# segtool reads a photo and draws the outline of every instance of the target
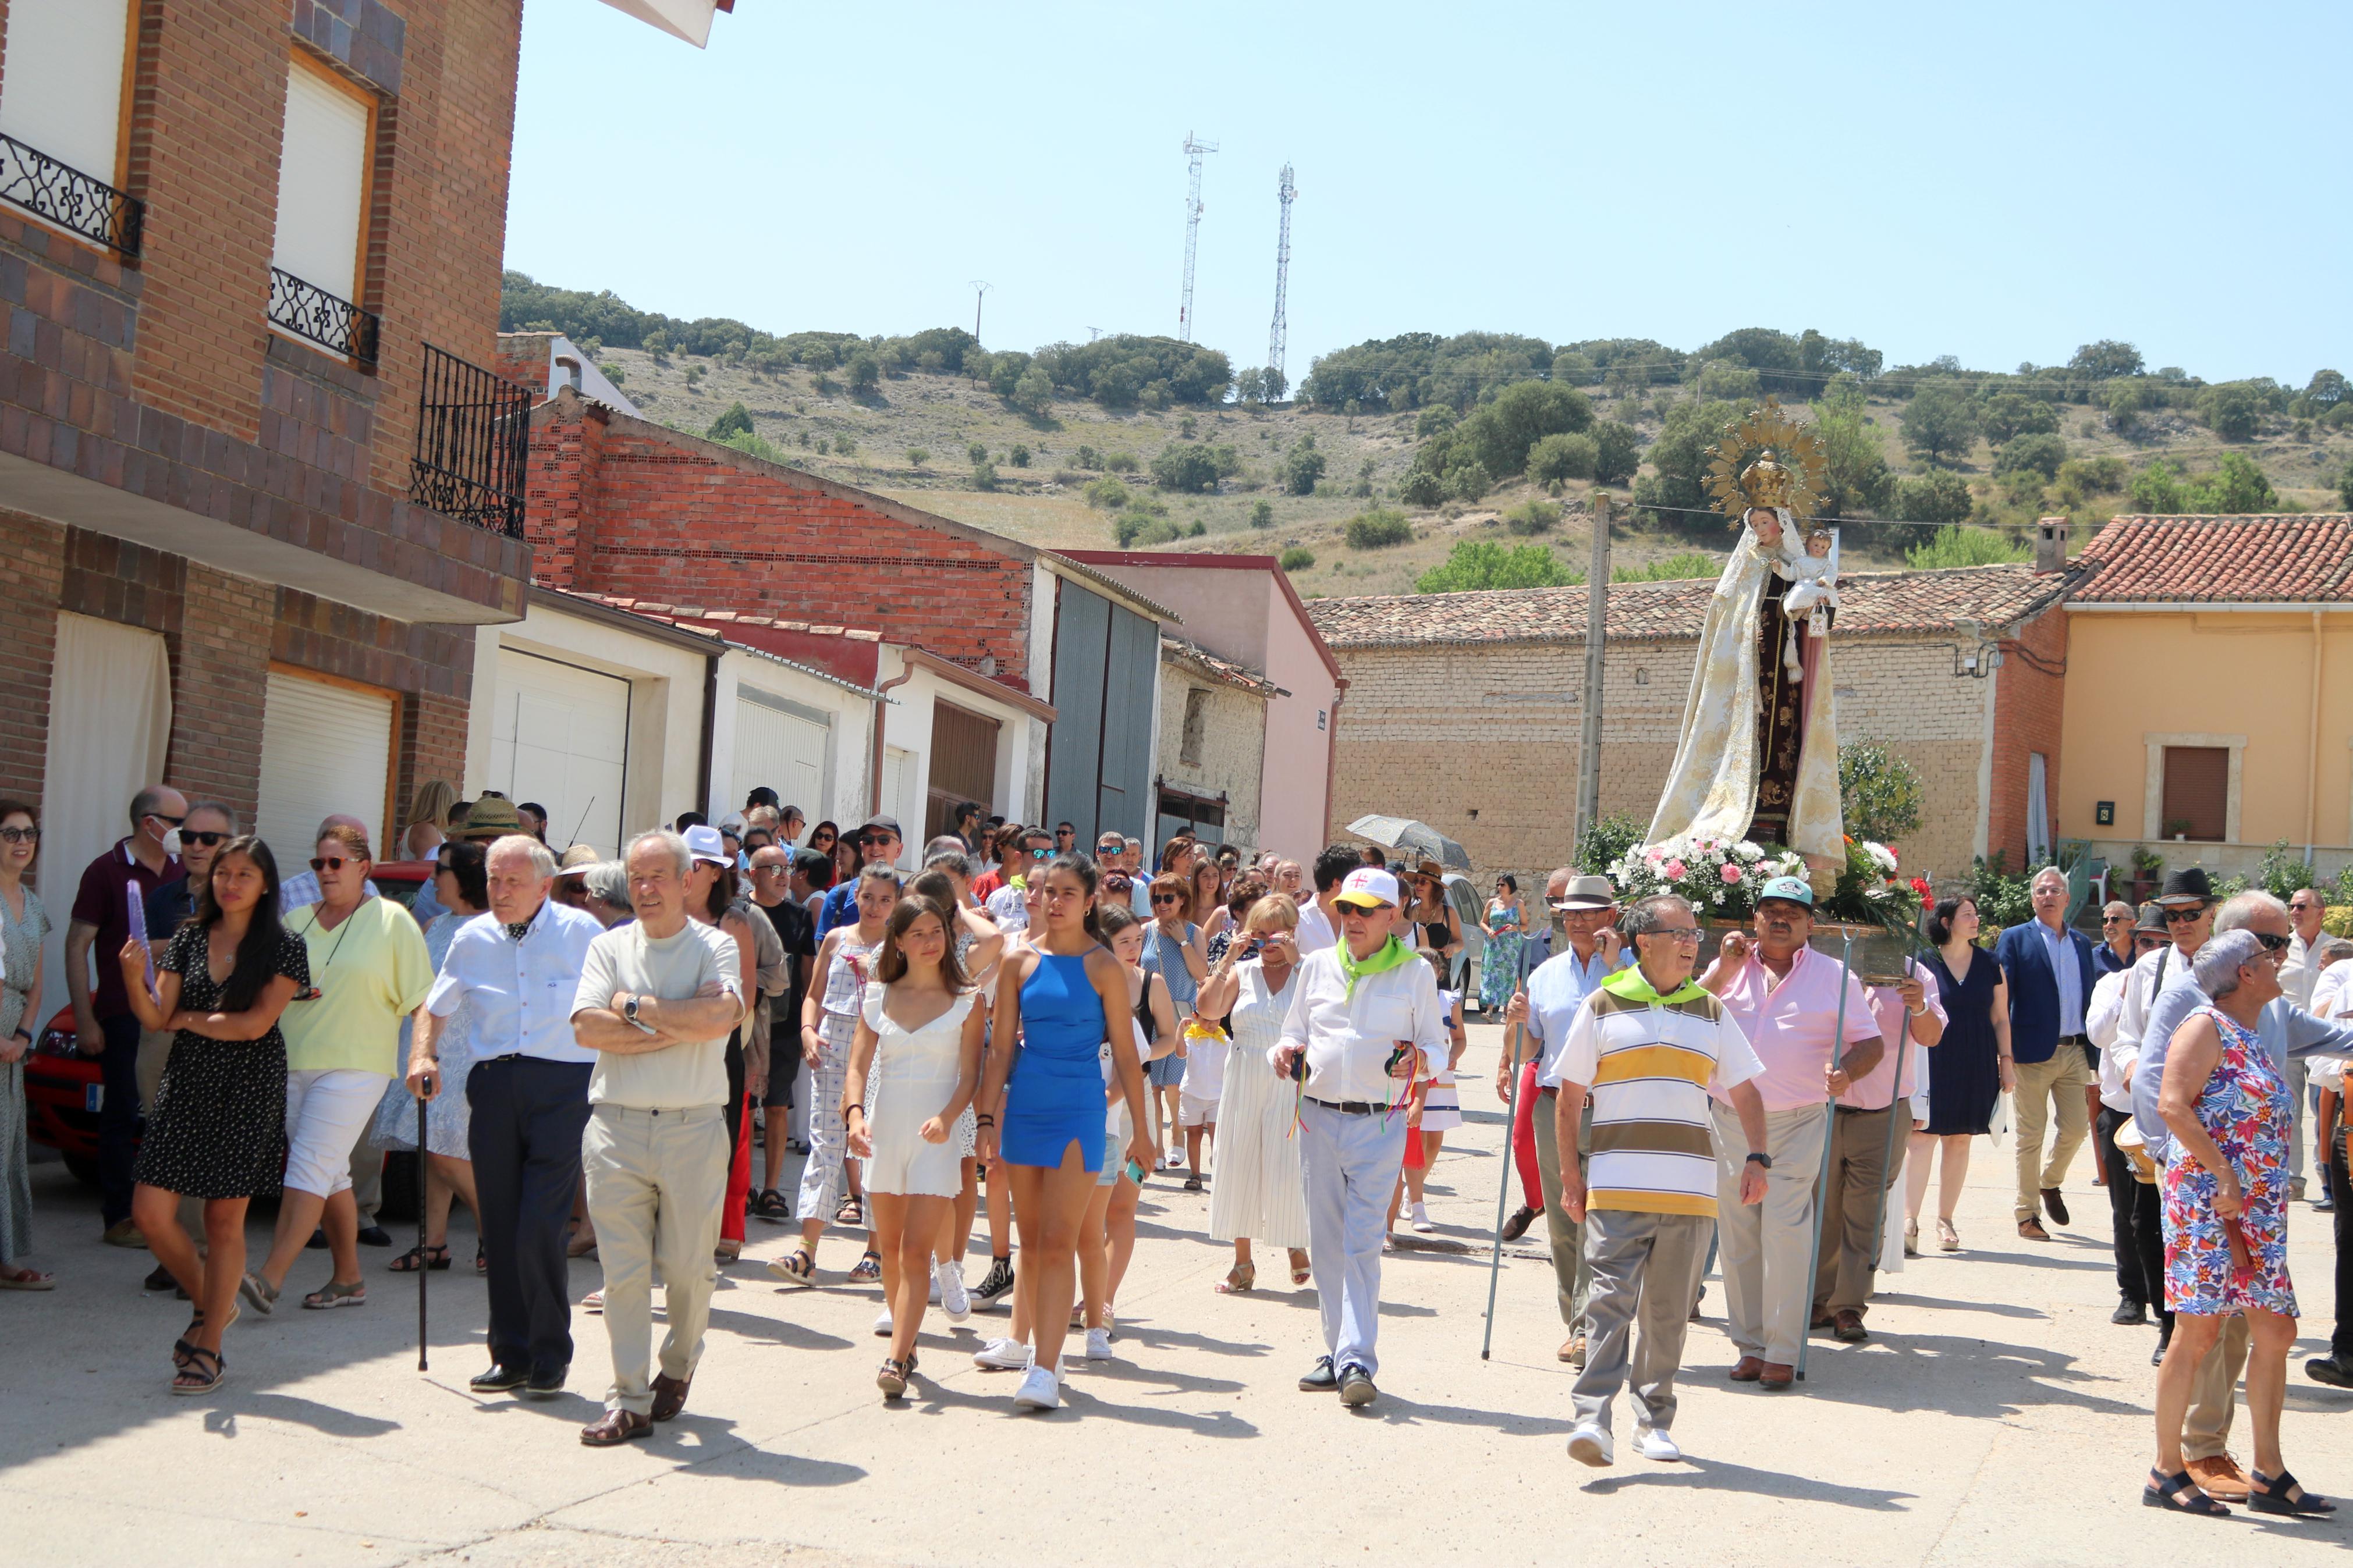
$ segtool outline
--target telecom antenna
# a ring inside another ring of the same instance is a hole
[[[1296,195],[1292,165],[1286,163],[1280,172],[1278,190],[1280,215],[1274,301],[1267,365],[1279,378],[1282,375],[1287,344],[1286,302],[1292,205]]]
[[[1183,281],[1178,335],[1181,342],[1190,342],[1198,229],[1204,205],[1200,199],[1204,155],[1219,151],[1216,144],[1198,142],[1189,132],[1182,148],[1188,157],[1189,182]]]

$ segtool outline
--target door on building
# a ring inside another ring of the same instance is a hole
[[[750,687],[739,687],[734,748],[728,798],[721,804],[723,810],[739,809],[754,787],[774,787],[783,804],[799,806],[811,823],[831,816],[833,803],[824,783],[830,778],[831,715]]]
[[[1000,725],[998,720],[943,702],[934,702],[923,832],[924,840],[955,831],[954,810],[966,801],[980,803],[986,816],[992,807]]]
[[[504,647],[501,650],[487,786],[498,790],[512,801],[535,803],[547,810],[547,840],[559,855],[574,842],[591,845],[602,855],[620,854],[632,686],[624,679],[539,655]]]
[[[127,810],[135,793],[165,777],[173,710],[166,643],[158,633],[71,613],[60,613],[58,618],[42,797],[39,883],[50,918],[61,938],[83,869],[130,831]],[[43,947],[42,1011],[47,1016],[68,1002],[61,939]],[[114,955],[97,952],[92,962],[113,963]],[[26,1021],[37,1034],[47,1016]]]
[[[900,863],[902,868],[913,866],[921,850],[923,841],[907,837],[906,825],[913,814],[913,784],[915,776],[915,754],[906,749],[886,745],[883,757],[879,812],[899,822],[902,829],[902,854]]]
[[[1142,840],[1150,826],[1152,752],[1156,720],[1159,634],[1158,624],[1065,580],[1058,580],[1054,689],[1058,714],[1050,742],[1046,820],[1071,820],[1082,842],[1113,829]]]
[[[394,858],[387,837],[397,703],[389,691],[274,668],[268,673],[255,831],[269,843],[285,877],[306,866],[315,848],[314,830],[330,815],[349,815],[364,822],[371,846],[382,858]]]
[[[2165,747],[2161,831],[2166,837],[2182,837],[2191,840],[2221,841],[2227,836],[2230,752],[2227,747]]]
[[[1189,829],[1197,839],[1209,845],[1224,844],[1225,804],[1163,785],[1159,792],[1153,852],[1156,865],[1158,853],[1180,830]]]

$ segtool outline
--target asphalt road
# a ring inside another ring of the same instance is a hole
[[[2105,1198],[2081,1170],[2067,1189],[2076,1221],[2047,1247],[2019,1241],[2009,1221],[2008,1159],[1980,1142],[1959,1220],[1966,1250],[1912,1260],[1874,1304],[1867,1344],[1816,1340],[1807,1383],[1788,1394],[1732,1387],[1715,1284],[1687,1347],[1678,1465],[1653,1465],[1627,1451],[1605,1472],[1567,1458],[1571,1402],[1542,1227],[1504,1253],[1493,1359],[1479,1358],[1503,1117],[1477,1072],[1493,1062],[1497,1032],[1477,1026],[1462,1095],[1472,1123],[1452,1136],[1431,1178],[1437,1246],[1398,1255],[1385,1268],[1380,1401],[1359,1414],[1293,1386],[1318,1348],[1314,1297],[1270,1269],[1249,1297],[1214,1295],[1229,1256],[1206,1239],[1206,1197],[1152,1184],[1113,1363],[1071,1363],[1065,1410],[1047,1418],[1011,1413],[1012,1376],[972,1368],[973,1331],[931,1321],[916,1393],[887,1408],[872,1385],[879,1288],[844,1285],[859,1239],[828,1235],[818,1290],[785,1290],[757,1267],[785,1247],[787,1229],[754,1222],[751,1249],[723,1287],[689,1411],[650,1443],[592,1452],[574,1434],[598,1409],[608,1364],[599,1321],[582,1317],[571,1393],[548,1404],[472,1397],[465,1382],[482,1363],[483,1286],[462,1268],[433,1276],[432,1372],[417,1372],[415,1286],[374,1252],[365,1309],[246,1317],[228,1335],[229,1384],[205,1400],[169,1396],[167,1350],[186,1308],[138,1291],[150,1258],[99,1244],[93,1201],[55,1163],[36,1168],[37,1257],[61,1278],[53,1294],[0,1293],[0,1539],[24,1563],[628,1564],[657,1568],[762,1563],[1153,1565],[1351,1562],[2109,1564],[2220,1552],[2280,1565],[2339,1559],[2351,1528],[2311,1521],[2175,1520],[2137,1506],[2150,1457],[2151,1329],[2116,1327]],[[2353,1493],[2353,1397],[2305,1381],[2300,1359],[2323,1348],[2331,1300],[2327,1217],[2297,1205],[2290,1240],[2309,1329],[2290,1374],[2285,1458],[2316,1491]],[[299,1264],[290,1296],[324,1279],[322,1254]]]

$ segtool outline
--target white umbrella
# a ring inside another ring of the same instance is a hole
[[[1443,867],[1465,872],[1472,870],[1472,862],[1461,844],[1417,819],[1371,814],[1351,822],[1345,831],[1395,849],[1438,860]]]

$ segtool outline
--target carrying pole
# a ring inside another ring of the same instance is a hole
[[[1836,1097],[1826,1092],[1826,1110],[1821,1160],[1815,1185],[1809,1263],[1801,1283],[1805,1303],[1796,1380],[1804,1382],[1811,1336],[1811,1292],[1820,1260],[1824,1214],[1829,1196],[1827,1186],[1835,1128]],[[1841,973],[1831,1069],[1834,1074],[1841,1066],[1843,1056],[1843,1023],[1852,960],[1852,934],[1842,933]]]
[[[1609,564],[1611,497],[1597,493],[1592,501],[1591,559],[1588,583],[1588,595],[1577,810],[1572,843],[1588,832],[1599,818],[1602,700]]]
[[[1877,1271],[1876,1260],[1883,1255],[1885,1211],[1889,1194],[1894,1181],[1894,1152],[1897,1139],[1895,1106],[1905,1099],[1900,1092],[1909,1048],[1911,1015],[1907,1006],[1900,1026],[1901,1031],[1890,1092],[1889,1122],[1882,1166],[1883,1176],[1874,1213],[1873,1281]]]
[[[1504,1135],[1494,1235],[1491,1254],[1490,1287],[1481,1354],[1482,1361],[1489,1360],[1493,1339],[1499,1279],[1502,1234],[1510,1184],[1514,1173],[1513,1141],[1515,1133],[1517,1086],[1521,1076],[1518,1054],[1523,1026],[1515,1024],[1506,1030],[1504,1047],[1508,1068]]]
[[[421,1373],[428,1370],[427,1284],[430,1270],[427,1266],[427,1234],[428,1206],[426,1194],[427,1154],[427,1100],[420,1096],[417,1100],[417,1188],[418,1220],[417,1270],[419,1286],[419,1336],[417,1369]]]

